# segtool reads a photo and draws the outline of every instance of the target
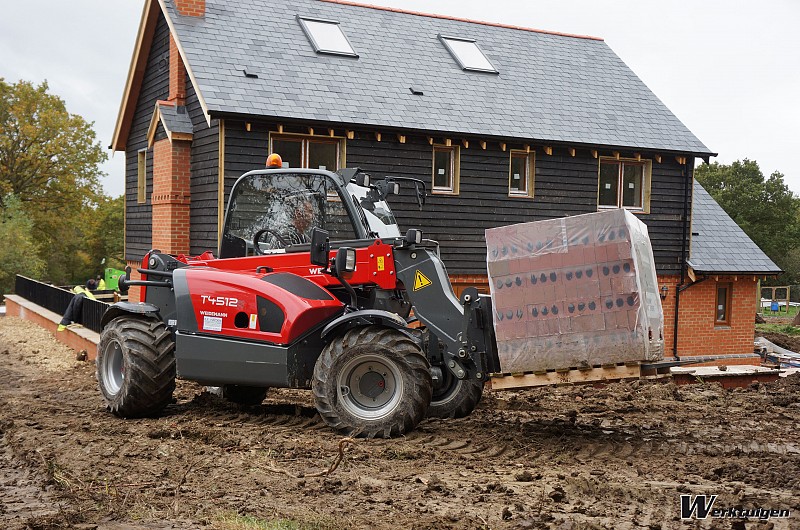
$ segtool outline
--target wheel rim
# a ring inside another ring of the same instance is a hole
[[[404,387],[400,370],[394,362],[378,355],[360,355],[348,362],[339,373],[337,384],[337,390],[339,402],[347,412],[362,419],[374,420],[390,415],[400,402]]]
[[[106,347],[104,352],[103,367],[102,373],[106,390],[112,395],[116,395],[121,389],[124,382],[124,359],[121,346],[118,341],[111,341]]]

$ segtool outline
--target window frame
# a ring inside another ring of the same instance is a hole
[[[434,144],[432,150],[431,193],[441,195],[458,195],[460,182],[460,148],[456,145],[452,145]],[[450,186],[444,187],[435,185],[436,177],[436,152],[447,152],[451,153],[450,162]]]
[[[297,19],[300,24],[303,31],[317,54],[324,54],[358,58],[359,56],[341,25],[338,21],[324,19],[312,17],[306,17],[297,15]],[[306,21],[324,24],[336,25],[350,48],[351,52],[323,48],[314,36],[313,32],[310,27],[306,24]]]
[[[451,36],[451,35],[438,34],[438,37],[452,57],[454,58],[461,69],[465,71],[470,71],[494,74],[499,74],[499,72],[475,39]],[[467,65],[448,41],[456,41],[474,44],[476,48],[484,58],[491,68],[490,69],[471,66]]]
[[[650,202],[652,175],[652,160],[643,158],[639,159],[633,158],[599,157],[598,161],[597,180],[597,205],[598,211],[603,210],[622,208],[626,209],[634,213],[642,213],[646,214],[650,213]],[[635,165],[643,167],[642,175],[641,206],[624,206],[622,202],[624,171],[625,164],[630,165]],[[600,204],[600,198],[601,172],[603,163],[604,164],[618,164],[617,189],[617,204],[613,206]]]
[[[270,132],[268,142],[268,154],[274,153],[273,142],[277,140],[293,141],[301,143],[301,167],[292,169],[319,169],[309,167],[309,143],[324,143],[337,145],[337,167],[332,169],[326,167],[326,171],[335,172],[346,167],[346,138],[339,136],[330,136],[310,135],[298,133],[290,133]]]
[[[146,187],[147,179],[147,148],[137,150],[137,204],[145,204],[147,201]]]
[[[715,327],[730,327],[731,323],[732,298],[733,284],[732,282],[718,282],[716,285],[714,303],[714,317]],[[725,299],[724,314],[725,318],[721,320],[718,318],[719,314],[719,306],[720,290],[724,288],[727,289]]]
[[[535,193],[534,189],[535,177],[535,152],[524,150],[511,150],[509,154],[509,169],[508,192],[508,196],[514,198],[533,198]],[[525,179],[526,189],[523,193],[517,189],[512,189],[513,165],[514,157],[519,158],[524,157],[526,170]]]

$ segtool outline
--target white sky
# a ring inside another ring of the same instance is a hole
[[[776,170],[783,172],[791,189],[800,195],[800,30],[800,0],[669,0],[562,0],[558,1],[526,0],[369,0],[365,3],[601,37],[709,148],[721,155],[715,160],[726,163],[746,157],[758,161],[766,176]],[[143,0],[46,0],[22,2],[5,0],[0,14],[0,76],[11,82],[23,79],[38,83],[47,78],[52,92],[66,99],[68,109],[95,123],[95,129],[104,147],[110,144],[138,27]],[[119,195],[123,190],[124,157],[118,152],[103,168],[108,175],[103,184],[108,194]]]

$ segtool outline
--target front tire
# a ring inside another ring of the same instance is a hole
[[[428,363],[419,346],[406,335],[395,329],[371,326],[352,330],[331,342],[324,350],[316,362],[312,384],[317,409],[325,423],[340,432],[350,436],[391,438],[413,430],[424,417],[432,395],[432,385]]]
[[[175,384],[176,373],[174,351],[174,342],[170,331],[163,322],[143,317],[125,315],[114,319],[103,329],[99,343],[96,364],[96,373],[98,382],[109,411],[118,416],[126,418],[149,416],[158,413],[171,402]]]
[[[432,400],[427,412],[427,417],[448,419],[453,418],[461,418],[470,415],[480,401],[484,387],[484,382],[471,379],[458,380],[446,367],[442,367],[443,380],[439,388],[434,388]]]

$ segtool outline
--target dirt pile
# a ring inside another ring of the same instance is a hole
[[[489,393],[471,418],[426,421],[413,433],[402,439],[343,441],[316,416],[308,391],[272,390],[262,406],[244,409],[230,404],[192,384],[179,382],[175,401],[159,418],[124,421],[105,413],[90,363],[74,361],[74,354],[37,327],[8,317],[0,321],[0,525],[4,528],[264,528],[267,521],[282,521],[286,528],[567,528],[664,529],[688,527],[680,521],[680,494],[718,494],[717,506],[785,508],[795,513],[789,520],[747,524],[747,528],[800,528],[800,378],[794,377],[772,384],[730,391],[711,385],[682,386],[633,382],[603,387],[569,387]],[[731,522],[716,521],[700,527],[731,528]]]

